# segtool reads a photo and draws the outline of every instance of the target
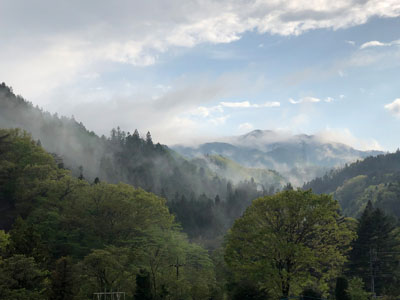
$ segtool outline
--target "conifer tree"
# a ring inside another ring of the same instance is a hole
[[[356,276],[362,278],[368,291],[372,290],[371,278],[373,274],[375,291],[379,296],[383,291],[383,286],[389,284],[390,281],[394,280],[393,276],[399,262],[398,257],[395,253],[400,241],[396,238],[396,231],[395,220],[388,216],[379,208],[374,209],[372,203],[369,201],[359,221],[357,231],[358,238],[354,241],[352,250],[350,256],[349,270],[352,276]]]
[[[151,135],[149,131],[148,131],[146,135],[146,144],[149,146],[153,146],[153,143]]]

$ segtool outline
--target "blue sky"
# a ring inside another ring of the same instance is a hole
[[[57,5],[49,0],[41,0],[33,7],[29,1],[1,0],[0,6],[0,80],[12,86],[16,92],[47,110],[68,116],[73,115],[90,129],[106,135],[112,127],[120,126],[128,132],[137,128],[143,133],[150,129],[155,140],[168,144],[196,142],[245,133],[253,129],[270,129],[284,132],[316,134],[328,140],[340,141],[361,149],[375,149],[394,150],[399,147],[400,111],[400,2],[396,0],[374,1],[339,1],[333,4],[329,1],[210,1],[115,1],[112,6],[106,1],[60,1]]]

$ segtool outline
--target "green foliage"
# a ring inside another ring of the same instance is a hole
[[[74,177],[66,170],[58,168],[52,156],[47,153],[24,133],[17,130],[2,130],[0,136],[6,136],[7,147],[1,148],[0,165],[9,176],[3,178],[0,187],[11,204],[3,206],[5,216],[9,216],[7,226],[13,228],[7,233],[0,231],[0,299],[85,299],[92,298],[93,293],[106,289],[125,291],[130,300],[134,297],[136,289],[136,280],[140,269],[149,274],[150,294],[153,299],[162,299],[168,295],[168,299],[209,299],[216,289],[216,284],[213,264],[207,252],[199,246],[189,243],[166,206],[166,200],[155,195],[122,183],[116,184],[109,184],[103,181],[92,184]],[[176,275],[175,265],[178,259],[180,265],[179,276]]]
[[[71,192],[66,182],[64,187],[56,187],[62,176],[65,181],[69,180],[69,176],[62,175],[66,171],[53,168],[56,166],[69,168],[74,176],[96,183],[103,181],[116,184],[123,182],[159,195],[168,200],[168,206],[191,238],[195,239],[210,248],[218,247],[226,231],[254,198],[273,192],[284,180],[279,174],[271,170],[249,169],[217,156],[213,163],[189,161],[167,147],[153,142],[149,131],[143,139],[136,129],[133,133],[125,132],[118,127],[112,130],[109,137],[100,137],[86,129],[84,125],[73,118],[60,117],[56,114],[52,115],[31,104],[21,97],[14,94],[11,88],[1,83],[0,88],[0,127],[19,127],[30,132],[36,141],[32,141],[27,133],[19,131],[18,136],[27,138],[17,140],[27,144],[22,147],[14,147],[14,137],[15,133],[0,132],[0,185],[3,178],[7,180],[6,189],[0,191],[0,210],[9,212],[0,221],[0,228],[9,229],[17,215],[27,218],[33,207],[38,206],[37,202],[48,199],[48,187],[62,199]],[[25,155],[25,160],[6,159],[1,160],[2,150],[13,146],[13,151],[6,152],[11,156],[24,151],[35,151],[44,162],[39,163],[36,158]],[[45,222],[56,222],[58,212],[52,207],[52,217]],[[218,206],[208,204],[218,195],[222,204]],[[227,193],[228,180],[234,181],[233,193]],[[59,256],[65,255],[62,249],[51,249]],[[186,211],[179,209],[182,198],[185,203]],[[88,248],[82,245],[81,255],[87,254]],[[21,178],[18,182],[13,181],[11,175]],[[51,223],[52,228],[57,228],[62,224]],[[21,168],[15,169],[12,164],[20,164]],[[50,155],[44,152],[43,148],[52,153],[57,154]],[[236,174],[231,178],[223,178],[229,174]],[[57,229],[50,233],[57,236]],[[26,167],[29,171],[30,175],[22,169]],[[21,171],[26,178],[20,177]],[[67,239],[58,235],[58,239]],[[81,183],[73,182],[73,186]],[[33,165],[26,165],[27,161]],[[48,204],[54,203],[52,199]]]
[[[348,282],[347,278],[343,277],[338,277],[336,281],[335,294],[335,299],[338,300],[351,300],[350,297],[347,292],[348,286]]]
[[[153,298],[151,292],[151,286],[150,275],[146,270],[142,269],[136,276],[136,290],[134,299],[137,300],[152,300]]]
[[[364,289],[364,284],[361,278],[355,277],[349,280],[349,286],[347,290],[347,294],[348,294],[351,300],[366,300],[370,299],[370,293],[366,292]]]
[[[9,234],[5,233],[5,231],[4,230],[0,230],[0,255],[4,255],[7,248],[9,244]]]
[[[48,288],[47,272],[40,269],[38,265],[35,262],[33,258],[18,254],[17,254],[5,259],[0,258],[0,298],[6,300],[12,300],[16,299],[21,300],[39,300],[44,299]]]
[[[234,273],[237,280],[246,278],[258,283],[259,288],[265,288],[275,297],[286,297],[291,294],[299,294],[303,288],[313,284],[325,293],[329,290],[328,283],[340,273],[340,269],[346,260],[345,255],[349,249],[349,244],[355,236],[347,222],[339,217],[338,211],[339,205],[330,196],[313,194],[309,191],[296,191],[290,190],[255,200],[242,217],[237,220],[227,237],[225,260]]]
[[[322,297],[321,293],[320,293],[314,289],[310,288],[306,288],[301,294],[302,296],[302,300],[308,300],[323,299],[320,297]]]
[[[255,284],[251,282],[247,281],[242,281],[237,284],[234,289],[232,293],[231,299],[234,300],[264,300],[269,299],[268,293],[264,290],[260,290],[258,286]]]
[[[344,214],[355,217],[360,216],[368,201],[370,201],[376,206],[382,209],[393,216],[400,217],[400,208],[398,200],[400,196],[400,151],[368,158],[348,165],[341,169],[331,171],[321,178],[317,178],[304,185],[304,189],[312,188],[314,192],[321,193],[332,193],[335,199],[339,201]]]
[[[202,157],[192,159],[192,162],[198,166],[203,168],[212,170],[217,176],[221,178],[225,178],[233,182],[237,183],[244,180],[255,181],[258,185],[264,189],[271,188],[277,188],[284,185],[286,183],[286,179],[281,176],[277,171],[260,168],[249,168],[245,167],[230,159],[221,155],[206,155]]]
[[[50,300],[67,300],[73,298],[74,294],[74,290],[75,280],[76,275],[73,269],[73,262],[71,258],[67,257],[62,257],[55,262],[55,266],[53,271],[51,274],[51,281]]]
[[[376,277],[375,280],[375,290],[379,296],[384,293],[384,287],[396,286],[396,278],[395,273],[398,269],[400,256],[397,252],[400,246],[399,235],[395,220],[387,216],[379,208],[374,209],[370,201],[367,205],[359,221],[357,231],[358,238],[354,241],[350,257],[350,262],[348,267],[351,274],[360,278],[367,284],[368,291],[371,291],[370,280],[371,268]]]

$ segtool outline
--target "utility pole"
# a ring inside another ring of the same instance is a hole
[[[177,256],[176,264],[171,265],[169,266],[174,267],[176,268],[176,272],[177,280],[179,279],[179,268],[185,266],[184,264],[179,264],[179,260]]]

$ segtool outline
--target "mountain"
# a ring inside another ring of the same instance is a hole
[[[59,167],[69,169],[75,177],[83,178],[90,182],[105,181],[116,184],[122,182],[155,194],[167,199],[167,205],[191,238],[201,237],[210,240],[220,237],[231,225],[236,217],[240,216],[252,200],[281,188],[285,181],[278,173],[266,170],[250,170],[233,162],[221,159],[202,161],[193,161],[184,157],[166,146],[152,141],[149,131],[143,139],[136,130],[132,133],[118,129],[112,129],[109,137],[99,135],[86,129],[84,125],[74,119],[51,114],[33,105],[20,96],[15,95],[12,89],[3,83],[0,87],[0,128],[19,128],[28,132],[36,142],[55,157]]]
[[[360,151],[344,144],[330,141],[326,141],[317,136],[311,135],[295,135],[283,134],[269,130],[255,130],[244,135],[233,137],[219,141],[201,144],[195,147],[181,145],[177,145],[170,147],[185,156],[194,158],[203,156],[208,154],[213,155],[221,155],[247,167],[272,169],[276,170],[295,184],[300,185],[312,179],[317,176],[320,176],[330,169],[365,157],[381,154],[383,152],[377,151]]]
[[[226,182],[220,182],[216,184],[212,180],[211,172],[204,172],[166,146],[153,143],[149,132],[145,139],[141,138],[138,132],[131,133],[122,131],[118,128],[111,130],[110,137],[100,136],[86,129],[82,123],[77,122],[74,118],[60,117],[56,114],[52,115],[33,105],[20,96],[16,96],[11,89],[3,83],[0,87],[0,128],[20,128],[29,132],[47,151],[55,154],[59,160],[77,176],[82,175],[92,182],[97,177],[112,183],[124,182],[159,194],[163,193],[172,197],[177,193],[189,195],[194,192],[197,196],[205,192],[212,198],[226,190]],[[205,177],[199,176],[200,172],[211,175]]]
[[[376,207],[383,209],[388,213],[400,218],[400,151],[396,152],[374,157],[369,157],[361,161],[357,161],[340,169],[332,170],[323,176],[314,179],[303,186],[304,189],[311,189],[317,193],[325,193],[332,194],[334,198],[338,200],[344,213],[349,216],[359,216],[369,201]]]
[[[245,167],[232,160],[221,155],[210,155],[206,154],[205,156],[197,157],[190,161],[194,164],[205,169],[209,169],[220,177],[228,180],[234,183],[238,183],[243,180],[254,181],[263,189],[274,187],[283,186],[287,183],[287,180],[276,171],[262,168],[251,168]]]

